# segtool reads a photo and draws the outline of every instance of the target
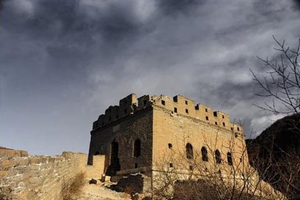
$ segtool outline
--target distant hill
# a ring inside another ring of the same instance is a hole
[[[294,115],[288,116],[278,120],[265,130],[257,138],[246,140],[249,157],[251,165],[256,168],[262,178],[269,183],[276,189],[290,197],[300,196],[300,114],[296,114]]]

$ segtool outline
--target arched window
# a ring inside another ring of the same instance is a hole
[[[141,143],[140,139],[136,139],[134,143],[134,152],[133,153],[134,157],[139,157],[141,154]]]
[[[207,162],[208,160],[207,150],[206,147],[203,147],[201,148],[202,160]]]
[[[189,143],[187,143],[186,146],[186,155],[187,159],[193,159],[193,146]]]
[[[228,165],[233,165],[232,155],[229,151],[227,154],[227,159]]]
[[[218,149],[217,151],[216,149],[215,154],[215,160],[217,164],[220,164],[221,162],[221,155]]]

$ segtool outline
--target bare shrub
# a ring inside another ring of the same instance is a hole
[[[259,156],[261,162],[251,163],[259,172],[261,177],[275,188],[290,198],[296,197],[300,197],[300,167],[299,146],[300,124],[299,114],[300,112],[300,65],[299,61],[300,55],[300,39],[295,43],[293,48],[285,44],[285,40],[280,41],[273,36],[275,47],[274,49],[277,55],[267,59],[258,58],[264,65],[264,69],[256,72],[250,70],[258,87],[258,91],[257,95],[265,99],[264,105],[256,105],[261,109],[275,114],[290,115],[286,120],[281,120],[277,122],[276,128],[270,129],[271,127],[265,130],[271,129],[265,137],[259,135],[256,140],[261,144],[252,145],[250,150],[256,150],[256,152],[251,152],[251,160],[255,159]]]
[[[73,200],[74,198],[74,196],[78,195],[81,191],[82,187],[84,186],[85,180],[85,174],[81,172],[76,175],[75,176],[75,177],[70,180],[64,182],[62,188],[61,195],[62,193],[63,200]]]
[[[276,114],[282,113],[283,114],[294,114],[299,113],[300,109],[300,67],[298,59],[300,55],[300,38],[295,48],[291,48],[285,44],[285,41],[279,42],[273,35],[273,38],[276,44],[275,51],[280,54],[277,58],[269,59],[270,58],[263,59],[258,57],[266,67],[267,71],[263,77],[259,76],[251,70],[254,80],[258,85],[261,90],[257,95],[262,97],[271,99],[271,102],[267,102],[262,106],[257,106],[265,110],[272,112]]]
[[[188,157],[184,151],[172,151],[171,155],[166,153],[156,165],[154,171],[153,197],[157,199],[181,199],[194,200],[198,199],[213,200],[238,200],[257,199],[261,200],[286,199],[282,194],[278,193],[268,184],[262,179],[254,168],[250,166],[248,159],[247,150],[245,145],[241,146],[234,145],[231,141],[221,152],[216,153],[214,144],[206,145],[208,150],[205,154],[210,159],[203,159],[203,152],[197,152],[196,149],[193,153],[193,157]],[[264,162],[264,160],[257,159],[256,162]],[[232,154],[228,158],[228,152],[232,152]],[[216,142],[220,139],[216,137]]]
[[[222,199],[223,200],[231,199],[254,200],[252,199],[260,200],[264,200],[267,198],[263,198],[258,196],[245,193],[240,193],[240,192],[236,187],[235,191],[232,191],[232,188],[225,185],[224,184],[220,179],[217,184],[215,180],[206,180],[200,179],[196,181],[179,181],[176,185],[174,196],[174,200],[186,199],[187,200],[196,200],[200,199],[211,200],[218,200]]]
[[[277,152],[273,146],[275,146],[271,140],[272,144],[266,144],[262,147],[257,144],[249,144],[251,147],[250,160],[257,160],[261,162],[251,162],[251,164],[258,172],[261,178],[265,181],[269,183],[276,189],[282,193],[289,198],[294,198],[298,196],[300,192],[300,157],[298,153],[297,153],[295,149],[289,149],[283,152],[281,148]],[[266,145],[272,145],[269,147]]]

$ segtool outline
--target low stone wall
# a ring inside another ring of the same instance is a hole
[[[90,166],[86,166],[87,158],[86,154],[78,153],[65,152],[60,156],[39,156],[17,157],[10,158],[8,157],[0,158],[0,195],[7,196],[15,200],[53,200],[58,200],[62,199],[61,191],[64,184],[72,179],[76,175],[82,172],[86,174],[86,177],[101,177],[103,172],[104,166],[99,166],[103,157],[96,158],[97,164]]]
[[[2,147],[1,149],[0,147],[0,158],[7,157],[5,158],[20,157],[28,156],[28,152],[27,151],[19,150],[7,149]]]
[[[86,168],[86,177],[90,179],[92,178],[95,179],[101,179],[103,174],[104,174],[105,170],[105,155],[94,155],[93,158],[93,165],[87,165]],[[85,160],[85,164],[86,162],[87,157]]]

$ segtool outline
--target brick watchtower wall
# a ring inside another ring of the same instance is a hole
[[[259,188],[256,193],[265,196],[271,194],[276,196],[273,189],[267,184],[261,181],[257,173],[249,164],[243,129],[240,125],[231,122],[228,115],[220,111],[215,111],[209,107],[202,104],[197,104],[191,99],[178,95],[172,98],[167,96],[151,96],[147,95],[137,98],[134,93],[120,100],[119,105],[109,107],[93,124],[91,135],[88,164],[93,165],[93,155],[105,155],[105,164],[104,170],[107,175],[125,175],[140,172],[148,176],[144,181],[144,192],[160,191],[170,179],[175,177],[174,181],[201,180],[222,180],[224,185],[246,186],[249,191]]]
[[[152,163],[152,132],[153,134],[152,123],[153,116],[152,109],[149,105],[149,98],[145,97],[137,99],[136,94],[132,94],[122,99],[121,99],[118,106],[111,106],[105,111],[105,115],[101,115],[93,124],[93,129],[91,132],[91,139],[90,144],[88,164],[93,165],[93,155],[106,155],[105,165],[107,174],[114,175],[117,171],[121,171],[129,169],[134,169],[142,167],[149,167]],[[139,152],[134,152],[135,145],[139,145]],[[138,102],[143,102],[143,104],[138,104]]]
[[[200,151],[200,146],[207,142],[207,146],[217,145],[220,150],[224,149],[225,144],[228,144],[232,138],[236,138],[236,146],[244,147],[244,136],[242,127],[231,122],[228,115],[219,111],[214,111],[210,108],[204,105],[200,104],[195,105],[194,101],[180,95],[175,96],[171,98],[163,95],[159,96],[153,96],[145,95],[139,98],[134,93],[120,100],[119,105],[115,106],[110,106],[93,124],[93,129],[91,132],[91,137],[88,164],[93,165],[92,155],[106,155],[105,165],[107,174],[113,174],[119,171],[130,170],[143,167],[152,167],[163,152],[168,152],[169,143],[179,150],[184,151],[186,142],[195,143],[196,150]],[[220,141],[214,145],[212,142],[217,136]],[[223,150],[224,154],[229,150]],[[139,152],[136,152],[137,148]]]

